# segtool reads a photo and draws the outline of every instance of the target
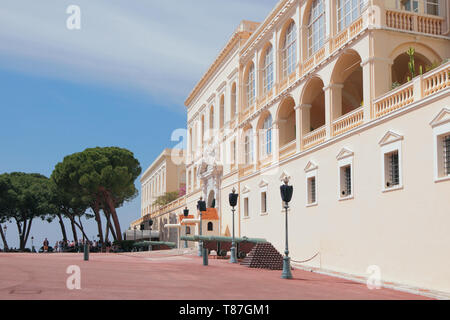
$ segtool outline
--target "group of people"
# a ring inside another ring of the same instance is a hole
[[[77,241],[71,240],[73,241],[65,240],[57,241],[51,251],[60,253],[65,252],[72,252],[76,250],[82,250],[87,240],[81,239]],[[107,249],[112,247],[112,243],[110,241],[106,241],[103,246],[102,242],[97,240],[91,241],[88,240],[87,242],[89,246],[92,251],[102,251],[102,247]],[[43,243],[43,252],[50,252],[49,242],[46,237]]]

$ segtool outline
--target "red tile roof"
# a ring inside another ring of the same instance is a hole
[[[180,216],[179,214],[179,217],[180,225],[184,219],[194,219],[196,218],[192,215],[187,216],[189,217],[185,217],[182,213]],[[188,223],[187,225],[191,226],[195,226],[197,224],[193,223]]]
[[[217,209],[212,208],[208,208],[207,211],[202,213],[202,218],[203,220],[218,221],[219,219],[218,213]]]

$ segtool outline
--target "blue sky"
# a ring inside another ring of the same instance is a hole
[[[179,128],[185,128],[186,118],[184,100],[219,52],[241,20],[262,21],[276,4],[277,0],[182,0],[174,1],[152,0],[1,0],[0,9],[0,172],[37,172],[50,176],[55,164],[66,155],[96,146],[119,146],[131,150],[139,160],[144,170],[164,148],[176,145],[170,139],[172,132]],[[35,221],[31,233],[40,244],[46,236],[53,243],[61,237],[58,225]],[[119,210],[122,228],[126,229],[140,214],[140,202],[139,198]],[[69,5],[78,5],[81,10],[81,30],[67,30],[66,25],[67,15],[66,10]],[[9,224],[7,234],[10,246],[17,246],[17,228]],[[87,225],[88,233],[94,235],[96,227],[92,221]]]

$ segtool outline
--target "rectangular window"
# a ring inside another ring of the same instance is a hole
[[[262,192],[261,195],[261,213],[263,214],[267,213],[267,192]]]
[[[400,185],[400,178],[399,157],[399,153],[397,149],[396,151],[386,154],[385,155],[385,176],[386,186],[387,188],[391,188],[396,187]]]
[[[439,9],[439,0],[426,0],[426,13],[432,15],[434,15],[438,16],[440,14]]]
[[[352,195],[352,170],[351,165],[346,165],[348,166],[341,167],[340,174],[341,172],[341,198],[345,198],[353,196]]]
[[[244,198],[244,217],[249,217],[249,198]]]
[[[316,203],[317,202],[316,191],[316,177],[312,177],[308,179],[308,185],[307,183],[308,191],[308,204],[311,205]]]
[[[450,135],[448,135],[443,138],[443,149],[444,167],[444,173],[448,176],[450,176]]]

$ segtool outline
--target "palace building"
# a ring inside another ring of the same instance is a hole
[[[185,152],[186,194],[177,203],[164,209],[165,214],[181,214],[185,206],[197,217],[196,203],[202,197],[218,216],[217,234],[230,236],[232,217],[227,195],[235,188],[240,195],[236,215],[236,235],[268,239],[280,252],[284,252],[284,210],[280,195],[281,181],[287,177],[294,188],[294,195],[289,211],[289,249],[293,262],[307,261],[303,267],[364,277],[372,266],[378,267],[383,281],[450,293],[450,96],[450,4],[443,0],[280,0],[262,23],[243,21],[186,100],[188,141]],[[142,221],[156,216],[148,213]]]

